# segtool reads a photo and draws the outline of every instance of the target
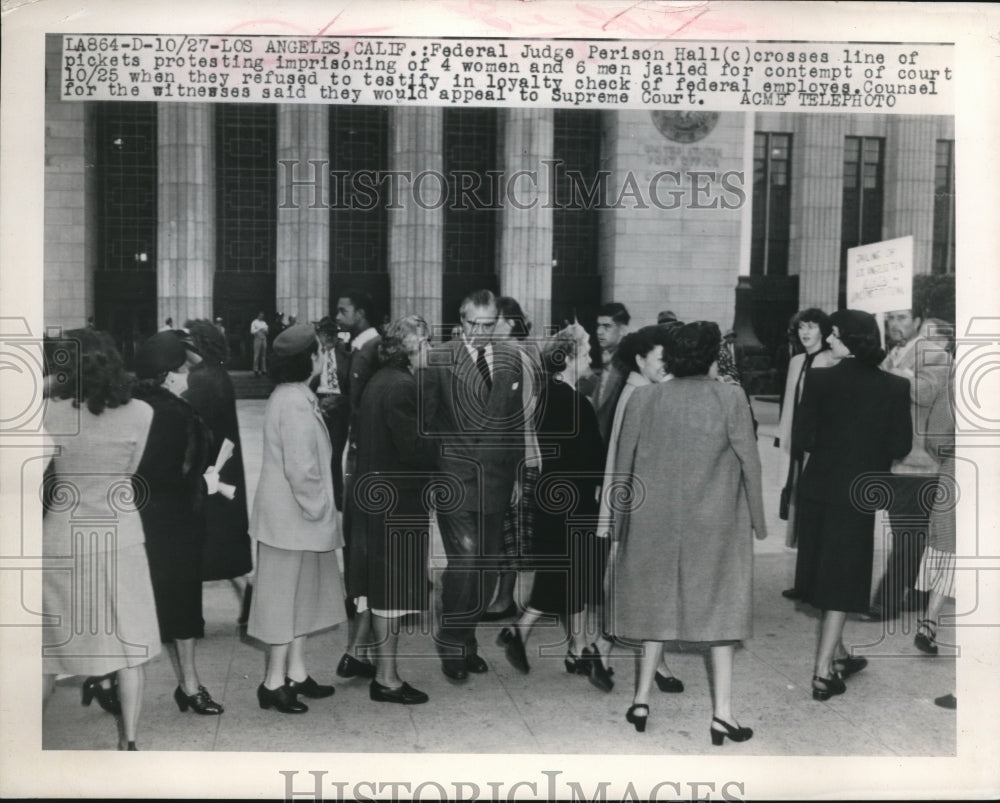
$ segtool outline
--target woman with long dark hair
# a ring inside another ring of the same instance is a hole
[[[872,570],[874,514],[881,495],[877,474],[888,472],[893,460],[903,458],[911,449],[912,431],[909,382],[878,368],[885,356],[876,320],[870,313],[854,310],[839,310],[830,317],[832,331],[828,338],[834,356],[841,360],[833,367],[807,373],[793,432],[792,449],[805,452],[805,465],[799,482],[797,527],[799,534],[795,584],[804,601],[823,611],[813,675],[812,692],[814,699],[822,701],[845,692],[844,678],[865,667],[865,659],[851,656],[844,647],[842,636],[847,613],[868,611]]]
[[[133,480],[149,436],[154,411],[145,403],[131,398],[131,384],[110,335],[88,328],[67,331],[61,339],[45,340],[48,400],[45,409],[44,428],[58,449],[46,470],[43,529],[43,612],[59,625],[42,629],[45,700],[51,695],[56,674],[90,675],[82,690],[84,706],[96,696],[102,707],[118,715],[120,750],[134,750],[143,692],[145,664],[161,651],[142,521],[137,509],[148,498],[146,487]],[[73,520],[104,521],[113,526],[113,537],[89,539],[82,554],[74,551]],[[79,606],[82,599],[100,600],[100,604]],[[66,560],[74,558],[72,571],[65,571]]]

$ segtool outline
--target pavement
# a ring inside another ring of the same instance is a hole
[[[236,622],[241,600],[232,583],[221,581],[204,584],[205,639],[198,646],[197,661],[202,682],[227,710],[219,717],[180,713],[171,697],[177,682],[165,653],[149,663],[138,743],[141,750],[373,753],[628,754],[704,755],[713,750],[707,733],[712,714],[706,656],[699,652],[669,652],[669,665],[686,686],[682,694],[653,694],[648,729],[640,735],[623,719],[632,697],[634,654],[620,647],[612,654],[617,686],[608,694],[597,689],[584,677],[565,673],[562,660],[566,648],[560,626],[536,627],[527,645],[532,672],[523,676],[510,667],[494,637],[504,623],[479,626],[480,651],[490,670],[456,686],[442,675],[430,636],[429,617],[416,624],[401,639],[400,674],[431,697],[427,705],[407,706],[370,702],[366,681],[337,679],[334,670],[347,642],[345,625],[311,637],[307,650],[309,673],[319,681],[336,685],[335,696],[308,702],[310,712],[296,717],[260,709],[255,696],[265,668],[263,646],[241,638]],[[822,703],[812,700],[810,684],[818,621],[816,610],[784,599],[780,593],[793,579],[795,552],[784,546],[784,527],[776,511],[783,478],[774,441],[778,405],[756,400],[769,538],[755,543],[754,634],[736,654],[733,682],[734,715],[756,732],[751,740],[718,748],[733,756],[954,756],[956,752],[956,713],[934,706],[934,698],[955,690],[954,629],[939,628],[940,655],[929,657],[913,647],[916,613],[887,624],[849,621],[844,635],[848,648],[869,659],[869,668],[849,680],[847,693]],[[113,719],[96,705],[82,707],[79,678],[61,679],[43,715],[43,748],[55,750],[114,750],[118,739]],[[238,407],[251,502],[260,469],[263,400],[240,400]],[[439,541],[432,550],[432,572],[445,564]],[[885,552],[877,535],[875,573],[879,577]]]

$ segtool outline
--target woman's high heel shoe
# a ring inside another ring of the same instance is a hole
[[[581,657],[575,656],[571,651],[567,651],[564,661],[564,665],[567,673],[574,674],[589,675],[591,669],[589,661]]]
[[[645,730],[648,717],[648,705],[644,704],[634,704],[628,710],[626,714],[626,719],[629,723],[633,724],[637,732],[644,732]],[[639,709],[644,709],[644,713],[640,716],[636,711]]]
[[[673,676],[668,676],[661,674],[658,669],[654,675],[655,683],[661,692],[668,693],[682,693],[684,690],[684,685],[679,679]]]
[[[115,672],[110,676],[99,676],[88,677],[85,681],[82,688],[82,706],[89,706],[92,700],[96,699],[101,708],[107,712],[117,715],[121,714],[121,708],[117,693]],[[112,684],[109,689],[103,686],[102,682],[110,679]]]
[[[186,695],[179,685],[174,692],[174,699],[180,711],[185,712],[190,708],[196,713],[202,715],[218,715],[224,713],[224,708],[218,703],[214,701],[205,687],[200,685],[197,694],[191,695]]]
[[[307,712],[309,708],[297,699],[296,695],[285,684],[274,690],[267,689],[262,683],[258,688],[257,695],[260,708],[265,709],[275,708],[282,713],[295,714]]]
[[[608,692],[612,691],[614,684],[612,676],[613,672],[609,667],[605,667],[600,652],[594,643],[590,647],[584,648],[582,660],[586,661],[590,666],[590,671],[587,673],[592,684],[603,691]]]
[[[835,695],[843,694],[846,690],[846,686],[843,680],[839,674],[835,672],[830,678],[824,678],[818,675],[814,675],[812,681],[813,686],[812,691],[813,700],[824,701]]]
[[[734,742],[741,742],[749,740],[753,735],[753,729],[739,726],[732,726],[727,722],[717,717],[713,717],[712,724],[710,727],[710,735],[714,746],[721,746],[727,736]],[[726,730],[720,730],[716,728],[716,724],[720,725]]]

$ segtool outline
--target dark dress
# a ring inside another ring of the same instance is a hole
[[[134,395],[150,405],[154,412],[146,447],[136,473],[139,499],[147,497],[140,510],[161,638],[164,642],[176,639],[200,638],[205,634],[202,614],[202,556],[205,528],[203,513],[204,483],[202,476],[209,463],[210,436],[206,427],[191,405],[161,387],[139,386]]]
[[[235,486],[235,496],[231,500],[220,494],[210,495],[204,502],[205,537],[202,561],[202,579],[207,581],[240,577],[250,572],[252,567],[246,484],[234,390],[228,373],[221,365],[211,365],[206,361],[190,372],[186,398],[208,427],[212,440],[208,463],[213,465],[225,438],[235,444],[232,456],[222,469],[219,477],[221,482]]]
[[[528,607],[548,613],[570,614],[579,612],[599,595],[603,579],[597,571],[587,571],[600,563],[595,558],[600,545],[596,536],[596,523],[599,507],[595,493],[602,485],[605,453],[596,413],[587,398],[564,382],[549,379],[537,426],[537,436],[542,455],[542,465],[535,491],[534,537],[531,563],[537,568]]]
[[[792,449],[809,453],[798,487],[796,530],[798,541],[795,587],[803,593],[803,599],[821,610],[863,612],[869,609],[873,553],[874,512],[885,507],[887,488],[885,480],[893,460],[902,458],[910,451],[912,434],[909,382],[849,357],[831,368],[813,369],[806,374],[802,398],[794,419]]]
[[[367,596],[369,608],[380,610],[415,611],[429,609],[427,570],[429,539],[429,511],[425,491],[433,464],[434,444],[419,435],[416,380],[406,368],[387,366],[382,368],[368,381],[359,404],[355,440],[357,447],[357,469],[353,493],[346,500],[352,528],[347,567],[347,594],[351,597]]]

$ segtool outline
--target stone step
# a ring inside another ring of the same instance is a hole
[[[255,376],[252,371],[228,371],[233,384],[236,399],[267,399],[274,388],[274,383],[265,375]]]

